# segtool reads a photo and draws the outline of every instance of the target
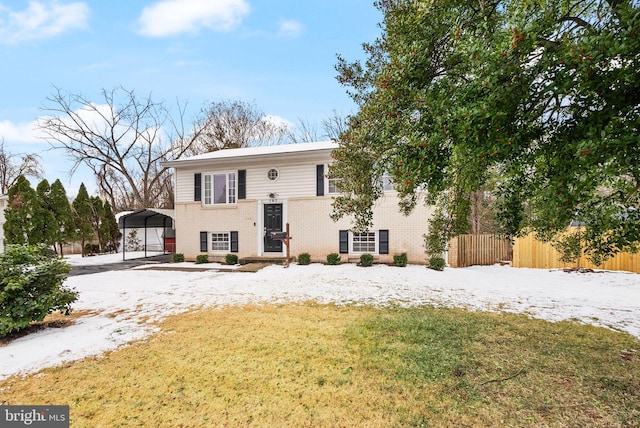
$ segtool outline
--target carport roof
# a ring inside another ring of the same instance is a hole
[[[126,228],[164,227],[173,227],[174,210],[171,209],[147,208],[129,212],[124,212],[117,214],[120,229]]]

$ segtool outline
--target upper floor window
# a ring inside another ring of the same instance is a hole
[[[327,181],[327,186],[328,194],[335,194],[340,193],[339,187],[339,183],[340,183],[342,179],[336,178],[328,178]]]
[[[395,190],[395,186],[392,178],[387,171],[382,175],[381,180],[382,190],[386,192],[389,191],[393,191]]]
[[[237,191],[236,172],[228,172],[222,173],[203,174],[203,198],[205,205],[224,204],[235,204],[237,199]]]

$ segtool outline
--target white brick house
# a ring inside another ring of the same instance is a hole
[[[427,231],[427,221],[432,212],[420,204],[409,217],[399,213],[397,194],[390,187],[375,206],[372,230],[364,234],[355,234],[349,231],[351,224],[350,219],[345,218],[335,222],[330,218],[335,187],[326,175],[328,165],[332,161],[331,151],[338,146],[334,141],[298,144],[223,150],[163,163],[175,169],[175,210],[176,252],[184,254],[187,260],[193,260],[199,254],[208,254],[211,260],[222,258],[229,253],[234,253],[241,257],[282,257],[287,253],[282,243],[271,239],[268,233],[272,231],[283,231],[289,222],[291,238],[290,249],[292,257],[307,251],[317,263],[325,260],[328,253],[340,253],[343,261],[356,260],[363,253],[374,254],[379,262],[393,262],[393,255],[407,253],[409,263],[425,263],[423,236]]]

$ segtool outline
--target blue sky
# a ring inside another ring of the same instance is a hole
[[[336,53],[350,60],[363,58],[361,43],[373,41],[380,33],[378,26],[381,16],[370,0],[75,0],[0,0],[0,138],[5,140],[5,149],[13,153],[40,153],[49,182],[61,178],[69,195],[74,195],[82,180],[90,190],[94,187],[93,179],[81,169],[72,179],[68,173],[70,165],[61,151],[51,151],[47,142],[37,138],[33,126],[56,86],[64,93],[82,94],[100,104],[100,90],[120,86],[159,101],[188,103],[187,120],[191,120],[205,103],[229,99],[253,103],[266,114],[278,116],[292,123],[300,119],[318,125],[335,110],[340,114],[352,113],[355,107],[335,78]]]

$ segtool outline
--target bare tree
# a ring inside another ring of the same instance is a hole
[[[94,173],[102,195],[108,199],[115,210],[136,209],[151,207],[171,207],[173,203],[171,176],[168,170],[160,166],[161,161],[179,158],[188,152],[193,142],[200,138],[202,130],[198,125],[186,131],[183,120],[185,109],[178,104],[179,120],[174,120],[163,102],[155,102],[150,97],[138,98],[134,92],[121,87],[110,90],[102,90],[102,104],[98,104],[81,95],[73,94],[63,94],[57,87],[52,96],[47,98],[49,105],[43,108],[47,115],[39,120],[39,127],[53,147],[65,150],[74,163],[70,173],[74,173],[81,164],[86,165]]]
[[[0,194],[6,194],[9,188],[13,186],[20,175],[28,175],[39,179],[43,178],[44,172],[40,164],[39,157],[37,154],[13,154],[6,151],[4,143],[4,138],[0,138]]]
[[[288,130],[287,137],[288,141],[295,144],[300,143],[320,141],[326,139],[337,141],[340,139],[340,135],[347,129],[347,118],[338,114],[334,109],[332,116],[322,120],[321,125],[322,131],[319,133],[317,126],[299,117],[296,125]]]
[[[287,130],[286,125],[273,120],[254,105],[239,101],[224,100],[219,102],[213,102],[202,109],[200,118],[195,126],[202,131],[191,148],[191,155],[225,149],[279,144],[283,141]]]
[[[324,132],[324,136],[330,140],[339,141],[342,134],[347,130],[348,126],[348,117],[340,114],[335,110],[333,110],[332,115],[322,120],[322,127]]]
[[[311,123],[307,120],[298,117],[296,124],[292,127],[288,129],[287,134],[287,138],[288,142],[295,144],[302,143],[319,141],[319,134],[316,125]]]

